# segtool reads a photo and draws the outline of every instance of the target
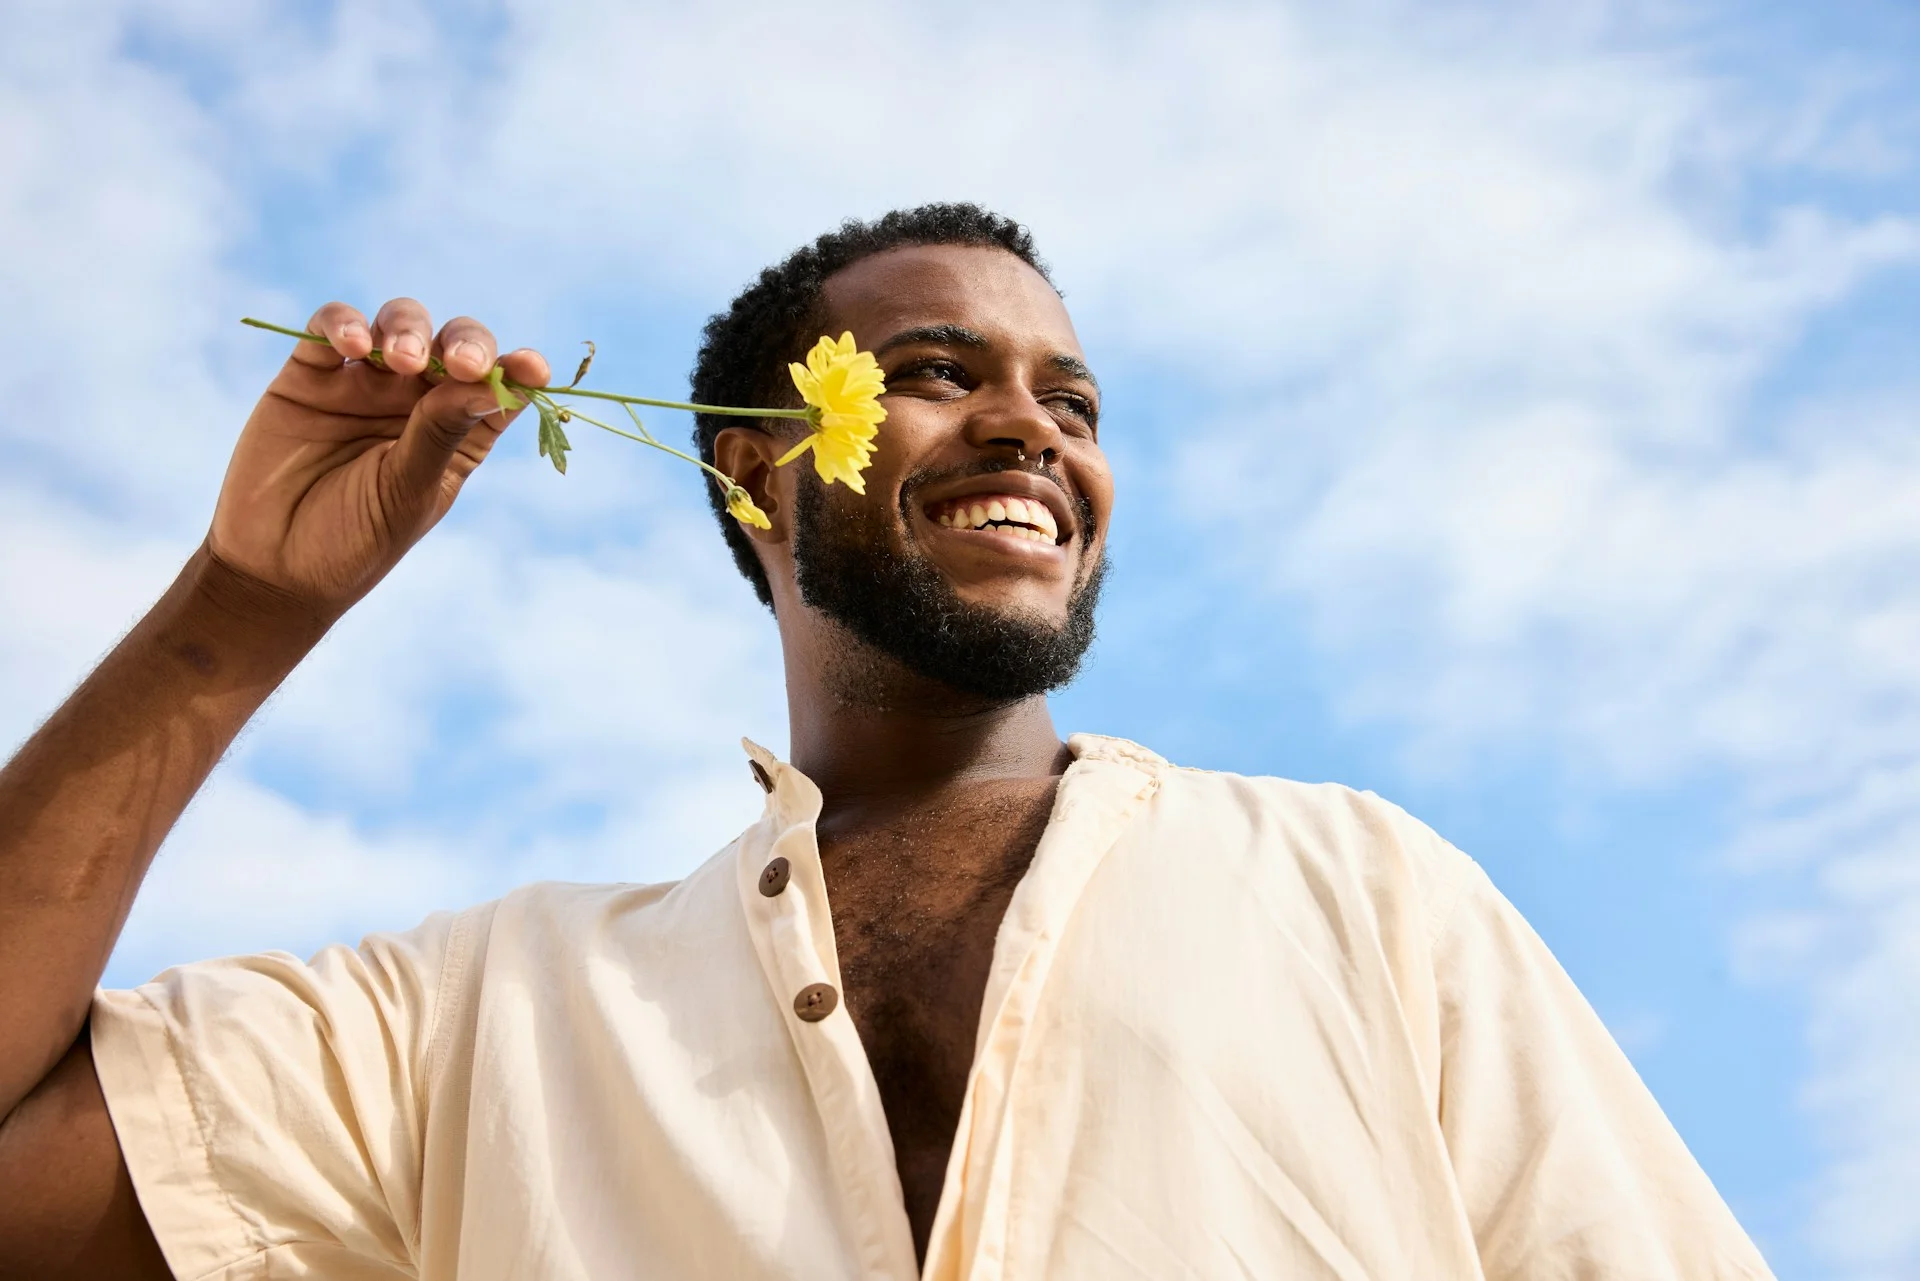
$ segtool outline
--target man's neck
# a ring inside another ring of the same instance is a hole
[[[833,645],[786,646],[792,762],[820,787],[825,799],[822,828],[856,827],[896,815],[965,785],[996,779],[1058,775],[1071,759],[1057,733],[1044,694],[1006,703],[993,703],[916,675],[843,633]]]

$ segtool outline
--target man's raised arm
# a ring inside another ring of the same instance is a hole
[[[443,515],[507,424],[485,379],[496,361],[495,340],[479,322],[457,318],[435,336],[426,309],[404,298],[385,305],[371,324],[344,303],[324,306],[307,326],[334,344],[300,343],[250,416],[232,457],[206,541],[154,607],[0,773],[0,1275],[167,1275],[131,1193],[83,1035],[91,998],[151,859],[180,814],[248,719],[345,610],[372,588]],[[502,360],[508,379],[543,386],[549,369],[537,352],[518,351]],[[427,373],[430,355],[443,364],[445,379]]]

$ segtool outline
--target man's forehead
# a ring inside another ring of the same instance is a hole
[[[1012,254],[994,247],[938,245],[905,247],[871,255],[832,275],[823,286],[823,301],[831,327],[852,329],[861,346],[871,349],[905,330],[954,325],[994,339],[1033,340],[1075,353],[1081,351],[1070,318],[1058,294],[1038,272]]]

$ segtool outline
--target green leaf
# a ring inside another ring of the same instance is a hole
[[[493,392],[497,403],[501,410],[510,413],[522,407],[523,402],[506,387],[503,367],[496,365],[489,371],[486,380]]]
[[[567,470],[566,454],[572,447],[559,420],[557,412],[547,401],[536,401],[540,420],[538,435],[539,455],[550,459],[558,472],[564,475]]]

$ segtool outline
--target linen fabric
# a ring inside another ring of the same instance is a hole
[[[1540,940],[1469,859],[1389,803],[1354,790],[1176,768],[1134,743],[1080,735],[1032,864],[1000,925],[964,1107],[923,1275],[936,1281],[1043,1278],[1622,1279],[1768,1277],[1767,1268],[1620,1051]],[[183,966],[134,991],[101,991],[91,1018],[95,1064],[143,1207],[177,1277],[587,1281],[624,1277],[904,1281],[919,1275],[880,1097],[845,1004],[815,1022],[795,1012],[802,988],[841,984],[814,830],[821,794],[800,772],[747,745],[771,789],[762,819],[716,857],[671,886],[533,884],[495,902],[301,960],[278,952]],[[789,861],[785,887],[763,894],[761,872],[776,856]]]

